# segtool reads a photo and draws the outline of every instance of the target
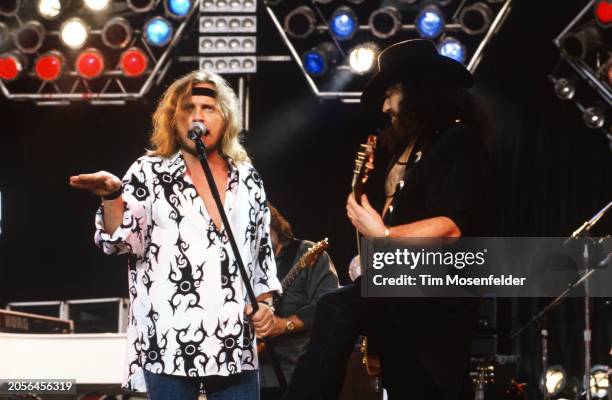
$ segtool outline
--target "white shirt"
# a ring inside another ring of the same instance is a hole
[[[187,172],[182,155],[178,153],[169,158],[142,156],[130,167],[123,179],[125,210],[122,223],[112,235],[104,230],[102,207],[97,212],[95,242],[108,254],[129,253],[129,281],[130,303],[128,327],[127,371],[124,386],[128,390],[145,391],[142,368],[158,373],[198,377],[214,375],[228,376],[246,370],[256,370],[258,365],[254,332],[243,315],[247,296],[224,226],[219,233]],[[282,291],[277,276],[269,233],[270,215],[261,179],[251,164],[229,161],[228,183],[224,201],[224,207],[256,297],[270,291]]]

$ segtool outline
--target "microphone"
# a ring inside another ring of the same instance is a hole
[[[208,132],[208,131],[204,123],[199,121],[197,121],[192,123],[190,128],[188,132],[188,137],[193,140],[195,140],[201,137],[201,136],[205,136]]]

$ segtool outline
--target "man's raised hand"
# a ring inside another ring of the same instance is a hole
[[[107,196],[115,192],[121,188],[121,180],[111,173],[104,171],[97,171],[99,172],[88,174],[80,174],[75,176],[71,176],[69,182],[70,186],[74,187],[74,188],[87,190],[99,196]]]

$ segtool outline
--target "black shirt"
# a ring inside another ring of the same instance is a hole
[[[494,224],[491,183],[492,179],[492,167],[486,147],[479,136],[468,125],[457,123],[440,133],[435,134],[432,143],[421,150],[422,157],[412,157],[413,163],[407,166],[403,188],[398,191],[385,218],[386,224],[390,226],[401,225],[425,219],[442,216],[450,218],[459,228],[463,236],[484,236],[491,235]]]

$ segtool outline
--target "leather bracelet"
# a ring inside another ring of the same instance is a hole
[[[109,200],[114,200],[121,196],[123,191],[123,184],[121,184],[120,188],[114,192],[110,194],[105,196],[101,196],[104,201]]]

